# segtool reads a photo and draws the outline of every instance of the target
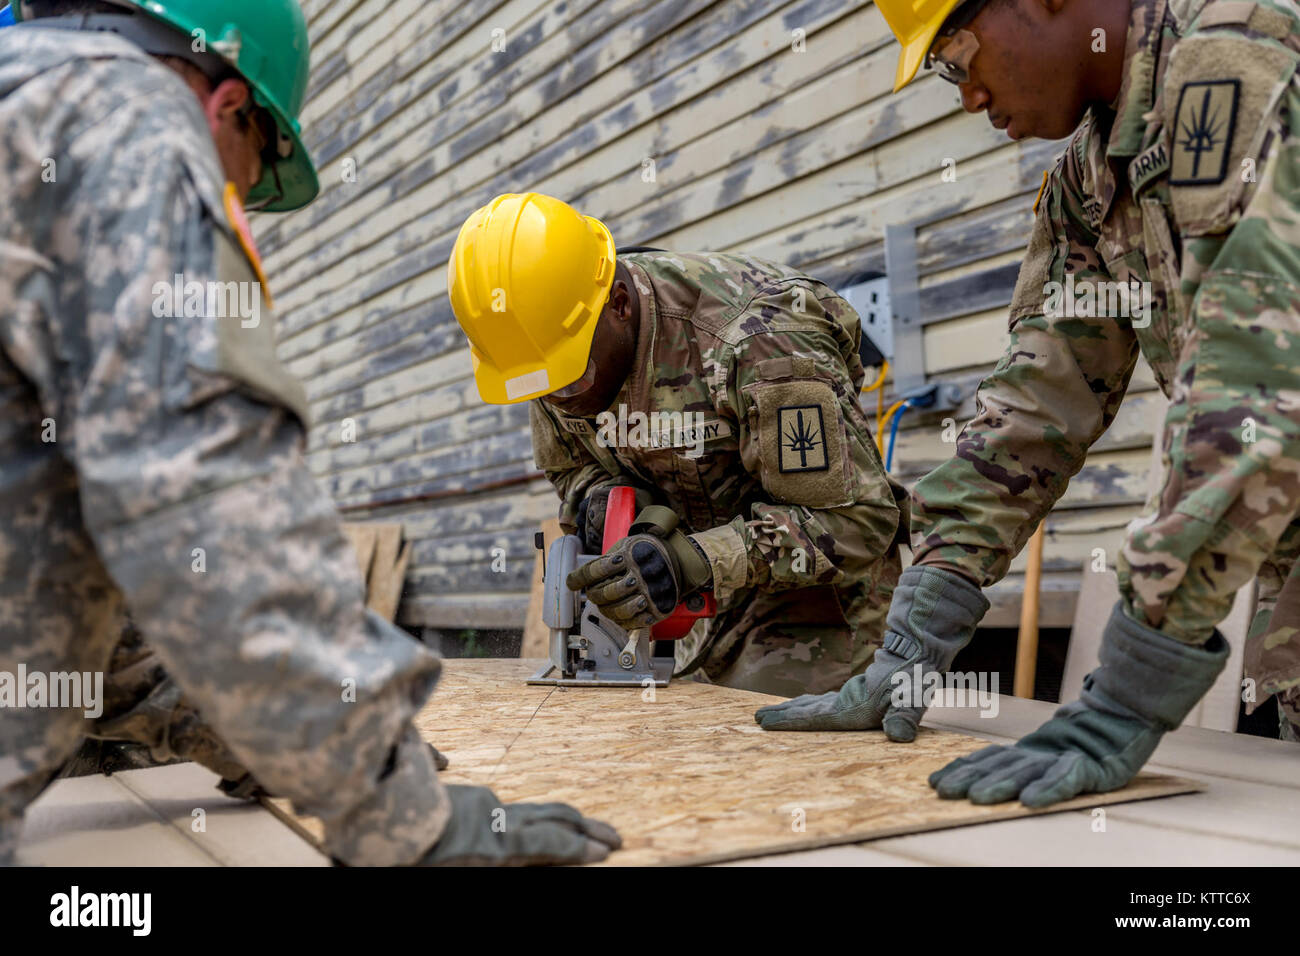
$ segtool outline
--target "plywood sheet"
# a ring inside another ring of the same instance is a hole
[[[1017,803],[988,807],[938,799],[925,781],[930,771],[987,743],[953,732],[925,729],[913,744],[896,744],[875,733],[768,733],[753,723],[754,708],[778,699],[679,679],[654,694],[637,689],[563,689],[527,686],[522,682],[542,662],[523,660],[448,660],[438,691],[416,720],[422,735],[449,756],[452,765],[441,776],[444,782],[489,785],[505,801],[566,801],[620,829],[625,847],[607,861],[613,865],[700,864],[1136,800],[1193,792],[1201,786],[1180,778],[1143,774],[1123,791],[1074,800],[1047,811],[1030,811]],[[311,839],[319,840],[319,822],[292,817],[283,801],[271,801],[271,808]]]

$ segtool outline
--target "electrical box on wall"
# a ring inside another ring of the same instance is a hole
[[[877,367],[887,359],[891,364],[895,390],[899,399],[910,400],[909,408],[945,411],[957,408],[963,400],[962,390],[957,385],[940,381],[928,382],[924,373],[921,324],[914,316],[911,320],[894,315],[895,300],[890,288],[900,280],[897,276],[876,272],[867,272],[853,278],[837,291],[855,310],[861,319],[862,337],[859,352],[864,367]],[[902,244],[914,258],[914,233],[890,236],[896,245]],[[904,288],[905,296],[914,310],[918,306],[914,279],[912,285]],[[897,350],[896,323],[900,323],[909,347]]]
[[[855,280],[837,292],[855,309],[861,319],[862,337],[860,355],[865,368],[878,366],[885,360],[893,360],[893,320],[890,307],[889,282],[885,274],[873,273]]]

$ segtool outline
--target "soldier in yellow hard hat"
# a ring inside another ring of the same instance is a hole
[[[1300,83],[1300,10],[1291,0],[944,0],[879,0],[878,5],[902,45],[896,85],[909,83],[924,63],[959,87],[962,104],[1014,138],[1072,136],[1039,194],[1031,239],[1011,303],[1008,351],[978,390],[978,416],[963,428],[954,456],[918,482],[913,492],[913,565],[904,572],[889,612],[885,648],[867,672],[835,693],[763,708],[757,719],[768,730],[881,730],[893,740],[912,741],[928,700],[916,691],[896,699],[897,679],[917,670],[932,685],[974,633],[988,603],[981,592],[1001,579],[1113,420],[1141,354],[1171,403],[1162,431],[1164,484],[1129,533],[1117,560],[1121,594],[1103,634],[1099,666],[1085,679],[1081,696],[1012,747],[993,746],[944,767],[930,778],[940,796],[990,804],[1015,798],[1033,808],[1124,786],[1213,685],[1230,652],[1218,628],[1239,590],[1259,576],[1261,606],[1245,646],[1246,675],[1262,699],[1278,698],[1283,737],[1300,733],[1300,403],[1299,353],[1300,222]],[[1077,302],[1060,303],[1065,287],[1079,290]]]
[[[534,193],[528,196],[502,196],[473,213],[462,227],[449,264],[449,292],[453,309],[470,342],[476,382],[483,401],[495,404],[515,403],[553,393],[586,375],[593,336],[615,274],[615,247],[608,229],[596,219],[581,216],[558,200]]]
[[[678,673],[701,672],[714,682],[781,695],[829,689],[866,668],[879,641],[883,615],[899,571],[902,488],[888,480],[857,398],[865,373],[859,357],[860,320],[849,304],[822,283],[789,267],[742,255],[639,252],[618,256],[608,228],[551,196],[503,195],[470,216],[458,236],[449,266],[449,292],[454,311],[469,340],[478,392],[490,403],[531,402],[534,456],[561,496],[561,524],[596,555],[602,549],[604,502],[611,486],[640,486],[643,502],[667,505],[679,518],[677,529],[659,541],[635,534],[576,572],[570,583],[628,628],[652,625],[695,590],[713,589],[720,612],[676,643]]]

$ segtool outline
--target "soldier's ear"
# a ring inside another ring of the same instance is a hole
[[[244,81],[234,78],[226,78],[214,88],[204,104],[204,110],[210,122],[220,123],[233,120],[238,111],[247,103],[250,95],[249,88]]]
[[[640,296],[636,290],[635,280],[629,268],[621,263],[617,263],[614,281],[616,287],[621,284],[624,304],[620,317],[626,321],[636,318],[638,312],[640,308]]]
[[[607,307],[610,314],[624,323],[630,319],[633,306],[633,300],[630,283],[625,276],[616,272],[611,289]]]

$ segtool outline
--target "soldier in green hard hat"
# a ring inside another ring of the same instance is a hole
[[[245,89],[245,101],[236,109],[239,123],[259,140],[260,173],[249,186],[243,203],[246,208],[288,212],[310,203],[320,191],[316,171],[301,138],[298,118],[306,92],[309,72],[309,43],[303,15],[295,2],[256,0],[152,0],[143,3],[130,0],[19,0],[12,6],[16,22],[45,19],[44,27],[116,33],[151,55],[169,60],[193,88],[200,73],[215,95],[228,80]],[[229,130],[218,128],[211,130],[224,166],[231,157]]]
[[[433,753],[411,724],[439,678],[439,659],[366,606],[360,569],[333,507],[303,458],[308,412],[303,388],[278,363],[266,284],[244,208],[284,211],[308,204],[320,187],[297,126],[310,62],[306,25],[295,0],[25,0],[15,25],[0,31],[0,344],[0,865],[14,860],[25,810],[116,702],[103,679],[127,610],[174,687],[149,690],[151,661],[131,661],[130,673],[148,692],[133,716],[172,731],[181,699],[258,782],[324,823],[326,851],[347,864],[570,863],[600,860],[620,843],[613,830],[561,804],[503,806],[489,788],[441,785]]]

